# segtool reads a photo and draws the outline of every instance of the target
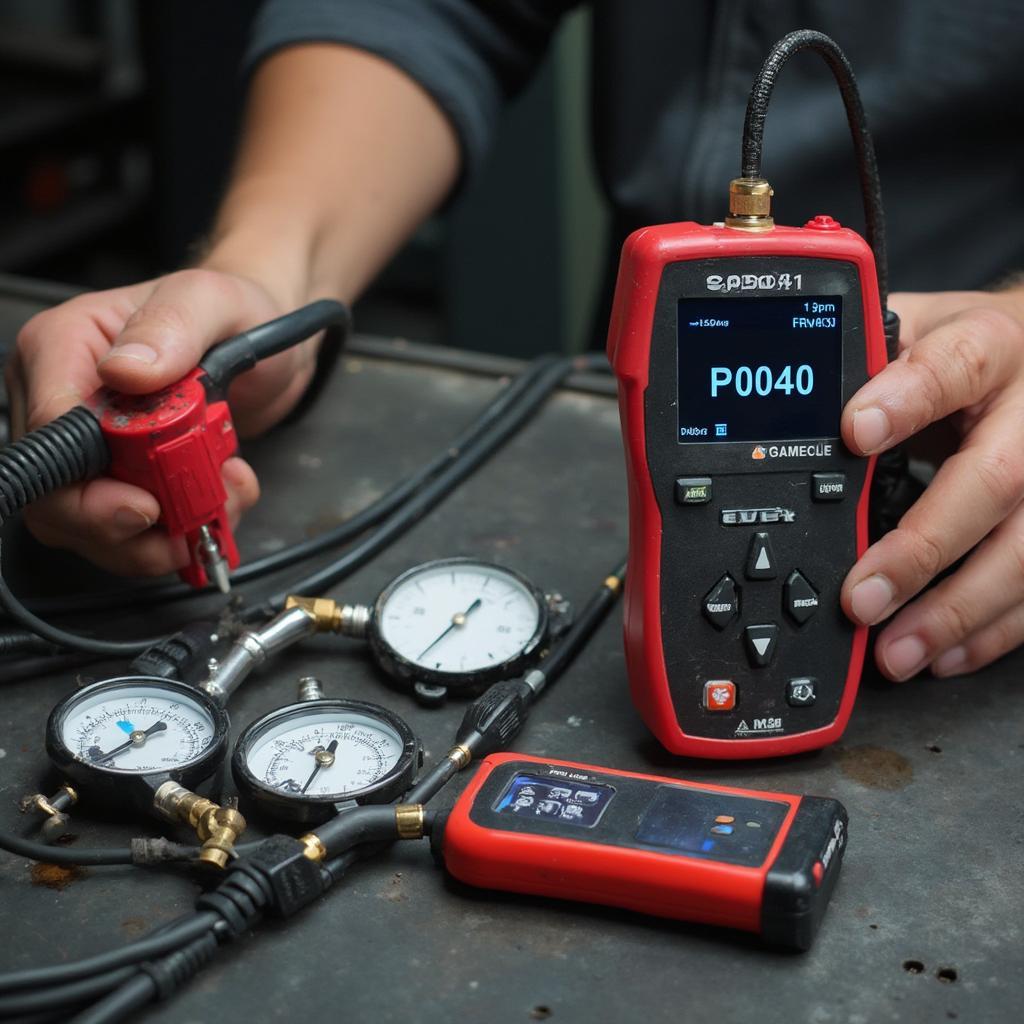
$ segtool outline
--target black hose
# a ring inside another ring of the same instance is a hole
[[[124,1019],[134,1011],[148,1004],[156,994],[156,983],[149,975],[137,972],[130,980],[95,1004],[70,1019],[70,1024],[113,1024]]]
[[[42,654],[55,653],[55,649],[52,644],[31,632],[25,631],[14,631],[0,634],[0,656],[15,654],[19,655],[26,654]]]
[[[131,848],[89,849],[56,847],[0,832],[0,849],[40,862],[64,865],[94,866],[101,865],[124,865],[133,863]],[[3,979],[0,975],[0,991],[2,991]]]
[[[564,671],[597,629],[617,599],[628,565],[624,559],[606,579],[604,583],[575,617],[571,626],[538,667],[549,684]]]
[[[61,985],[48,985],[40,990],[0,996],[0,1018],[19,1017],[31,1013],[36,1013],[68,1007],[95,998],[128,981],[137,972],[135,967],[123,967]]]
[[[390,489],[381,497],[338,526],[317,536],[251,561],[232,572],[232,584],[237,586],[294,564],[353,539],[381,521],[404,504],[437,474],[462,457],[463,451],[501,419],[545,368],[553,363],[556,357],[544,356],[533,361],[486,407],[482,413],[442,450],[416,471]],[[196,589],[180,583],[162,583],[95,594],[78,595],[72,599],[58,598],[33,601],[30,609],[37,614],[59,615],[87,610],[92,611],[197,597]]]
[[[61,985],[83,978],[113,970],[149,959],[179,947],[212,928],[218,920],[217,915],[211,912],[193,912],[163,926],[151,935],[135,941],[120,949],[112,950],[81,960],[39,968],[32,968],[0,975],[0,994],[30,987]]]
[[[517,404],[491,431],[466,448],[462,458],[450,465],[417,493],[371,535],[347,550],[337,559],[308,576],[273,594],[262,603],[249,609],[244,616],[247,621],[260,620],[278,612],[290,594],[323,593],[356,571],[439,504],[497,450],[526,422],[574,367],[572,359],[559,359],[554,362],[536,379]]]
[[[335,300],[324,299],[315,301],[266,323],[259,325],[217,344],[208,351],[199,364],[214,386],[224,391],[232,380],[261,361],[281,352],[330,327],[338,328],[346,337],[351,327],[351,315],[347,306]]]
[[[362,843],[398,839],[394,805],[363,805],[342,811],[316,830],[316,834],[327,848],[335,853],[342,853]]]
[[[767,109],[779,72],[792,55],[803,50],[812,50],[823,58],[836,79],[843,101],[856,155],[865,217],[865,236],[874,254],[882,310],[886,309],[888,292],[888,270],[885,220],[876,155],[853,69],[840,47],[828,36],[818,31],[802,29],[788,34],[776,43],[757,74],[748,99],[743,130],[741,176],[745,178],[761,178],[763,135]]]

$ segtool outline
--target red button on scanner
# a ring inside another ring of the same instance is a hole
[[[811,229],[830,231],[838,230],[842,225],[830,216],[826,214],[820,214],[805,223],[804,228]]]
[[[703,704],[706,710],[713,711],[727,711],[735,708],[737,692],[735,683],[729,680],[712,680],[705,683]]]

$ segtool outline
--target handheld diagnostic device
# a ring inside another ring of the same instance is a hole
[[[846,844],[847,816],[842,804],[830,799],[734,789],[502,752],[486,758],[442,825],[435,825],[433,840],[449,873],[470,885],[622,907],[653,915],[729,927],[757,933],[772,944],[805,950],[811,946],[836,880]]]
[[[839,590],[845,574],[866,547],[869,482],[874,462],[850,455],[838,435],[843,404],[885,363],[885,341],[872,251],[859,235],[820,215],[801,228],[774,227],[759,231],[685,223],[646,228],[631,234],[624,246],[610,328],[609,355],[618,379],[629,488],[630,570],[626,583],[625,642],[633,698],[648,725],[671,752],[708,757],[762,757],[821,747],[840,736],[852,708],[865,651],[866,628],[854,628],[839,608]]]

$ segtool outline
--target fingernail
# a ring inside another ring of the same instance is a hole
[[[892,428],[887,414],[880,408],[872,407],[854,412],[853,425],[853,433],[855,442],[860,451],[866,454],[881,448],[892,435]]]
[[[964,646],[959,645],[949,649],[933,663],[932,668],[933,673],[938,676],[946,676],[956,674],[962,670],[966,664],[967,658],[967,651]]]
[[[148,365],[155,364],[159,357],[158,351],[146,344],[134,342],[130,342],[113,346],[107,354],[100,361],[101,365],[114,357],[122,357],[138,361]]]
[[[153,525],[149,517],[139,510],[130,506],[122,506],[115,511],[113,517],[114,524],[127,536],[133,536],[144,531]]]
[[[923,640],[915,635],[907,635],[889,644],[883,654],[883,661],[890,674],[896,679],[901,681],[911,676],[921,667],[927,659],[928,650]]]
[[[895,599],[895,589],[887,578],[879,574],[875,574],[858,583],[851,592],[851,609],[857,620],[866,625],[873,625],[882,618],[885,612]]]

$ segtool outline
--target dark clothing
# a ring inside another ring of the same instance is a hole
[[[1018,177],[1024,162],[1024,24],[1018,0],[707,0],[595,0],[593,30],[593,131],[598,172],[615,212],[615,244],[636,226],[685,219],[709,223],[724,216],[728,181],[738,174],[743,113],[752,78],[775,40],[796,27],[816,28],[837,39],[856,71],[877,149],[889,228],[891,280],[894,289],[940,290],[983,286],[1024,264],[1024,203]],[[567,0],[268,0],[257,22],[249,62],[290,44],[316,40],[346,43],[374,52],[404,69],[432,95],[456,127],[468,176],[483,162],[504,102],[519,91],[538,64],[562,15],[576,3]],[[782,73],[768,114],[763,171],[776,189],[775,218],[781,223],[797,224],[826,211],[857,230],[863,226],[854,159],[839,93],[821,57],[805,52],[793,58]]]

